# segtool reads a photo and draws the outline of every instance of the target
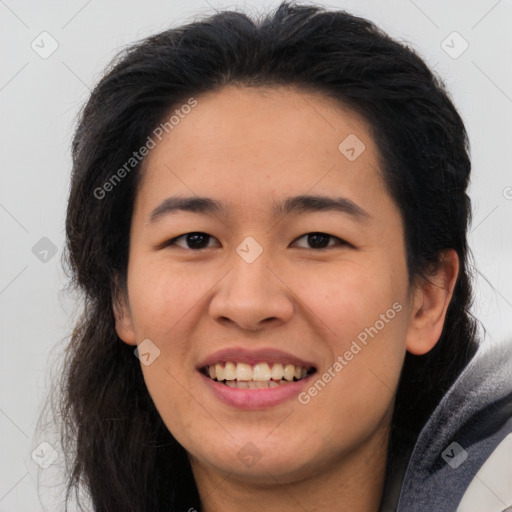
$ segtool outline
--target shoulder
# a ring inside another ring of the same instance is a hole
[[[512,433],[509,433],[498,445],[480,469],[471,482],[457,508],[457,512],[480,512],[485,510],[487,512],[512,512]]]
[[[512,339],[500,344],[488,343],[481,346],[472,360],[442,400],[421,432],[408,463],[403,480],[396,512],[410,512],[432,510],[439,512],[500,512],[512,510]]]

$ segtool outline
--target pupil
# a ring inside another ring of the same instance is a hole
[[[202,248],[207,245],[209,235],[205,235],[204,233],[192,233],[188,235],[187,236],[187,244],[193,248]]]
[[[327,246],[327,243],[322,243],[322,238],[324,242],[328,242],[328,236],[320,233],[313,233],[308,235],[308,242],[311,246],[315,248],[322,247],[322,248]]]
[[[203,233],[191,233],[187,235],[187,244],[192,248],[200,249],[206,247],[208,242],[209,236]],[[321,233],[312,233],[308,235],[308,243],[314,248],[323,248],[327,246],[329,240],[329,236]]]

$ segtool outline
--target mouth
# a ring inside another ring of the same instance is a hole
[[[314,363],[273,347],[264,347],[256,349],[248,349],[241,346],[236,347],[227,347],[209,355],[198,364],[196,368],[210,395],[227,406],[246,411],[268,411],[289,401],[295,400],[298,395],[311,380],[311,376],[317,372],[318,367]]]
[[[269,362],[259,362],[254,364],[250,364],[245,362],[229,361],[218,361],[218,362],[201,367],[200,372],[212,381],[217,382],[231,388],[246,389],[253,390],[275,388],[303,380],[317,372],[316,367],[310,366],[296,365],[291,363]]]

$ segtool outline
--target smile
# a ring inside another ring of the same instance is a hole
[[[301,380],[316,372],[315,368],[288,364],[262,362],[254,364],[250,364],[239,362],[227,361],[229,362],[219,362],[202,368],[202,373],[206,376],[215,381],[233,388],[246,389],[261,389],[272,388]]]

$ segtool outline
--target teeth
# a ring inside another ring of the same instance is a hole
[[[224,365],[220,364],[222,363],[217,363],[215,366],[216,376],[217,380],[221,381],[224,380]]]
[[[234,381],[236,378],[236,367],[234,363],[232,362],[227,362],[224,369],[224,379],[227,381]]]
[[[270,364],[265,362],[259,363],[252,365],[244,363],[237,363],[229,361],[225,363],[218,363],[211,365],[206,369],[206,373],[212,379],[220,382],[224,381],[229,387],[236,387],[244,389],[258,389],[271,387],[275,387],[287,381],[299,380],[305,378],[308,373],[308,368],[297,366],[290,364],[283,365],[279,363]]]
[[[287,383],[286,381],[282,380],[277,382],[272,380],[268,381],[241,381],[239,382],[235,380],[233,381],[224,381],[224,384],[228,386],[233,388],[244,389],[264,389],[277,387]]]
[[[236,368],[236,380],[252,381],[253,379],[253,371],[251,365],[243,363],[237,363]],[[219,379],[217,380],[221,380],[223,379]]]
[[[294,365],[290,364],[287,364],[284,368],[284,379],[289,381],[293,380],[294,376],[295,376],[295,369]]]
[[[271,373],[269,365],[266,363],[260,363],[253,366],[253,380],[256,381],[269,381],[271,377]]]
[[[284,370],[282,364],[278,363],[279,364],[274,364],[272,367],[271,374],[271,378],[274,380],[280,380],[283,378],[284,374]]]

